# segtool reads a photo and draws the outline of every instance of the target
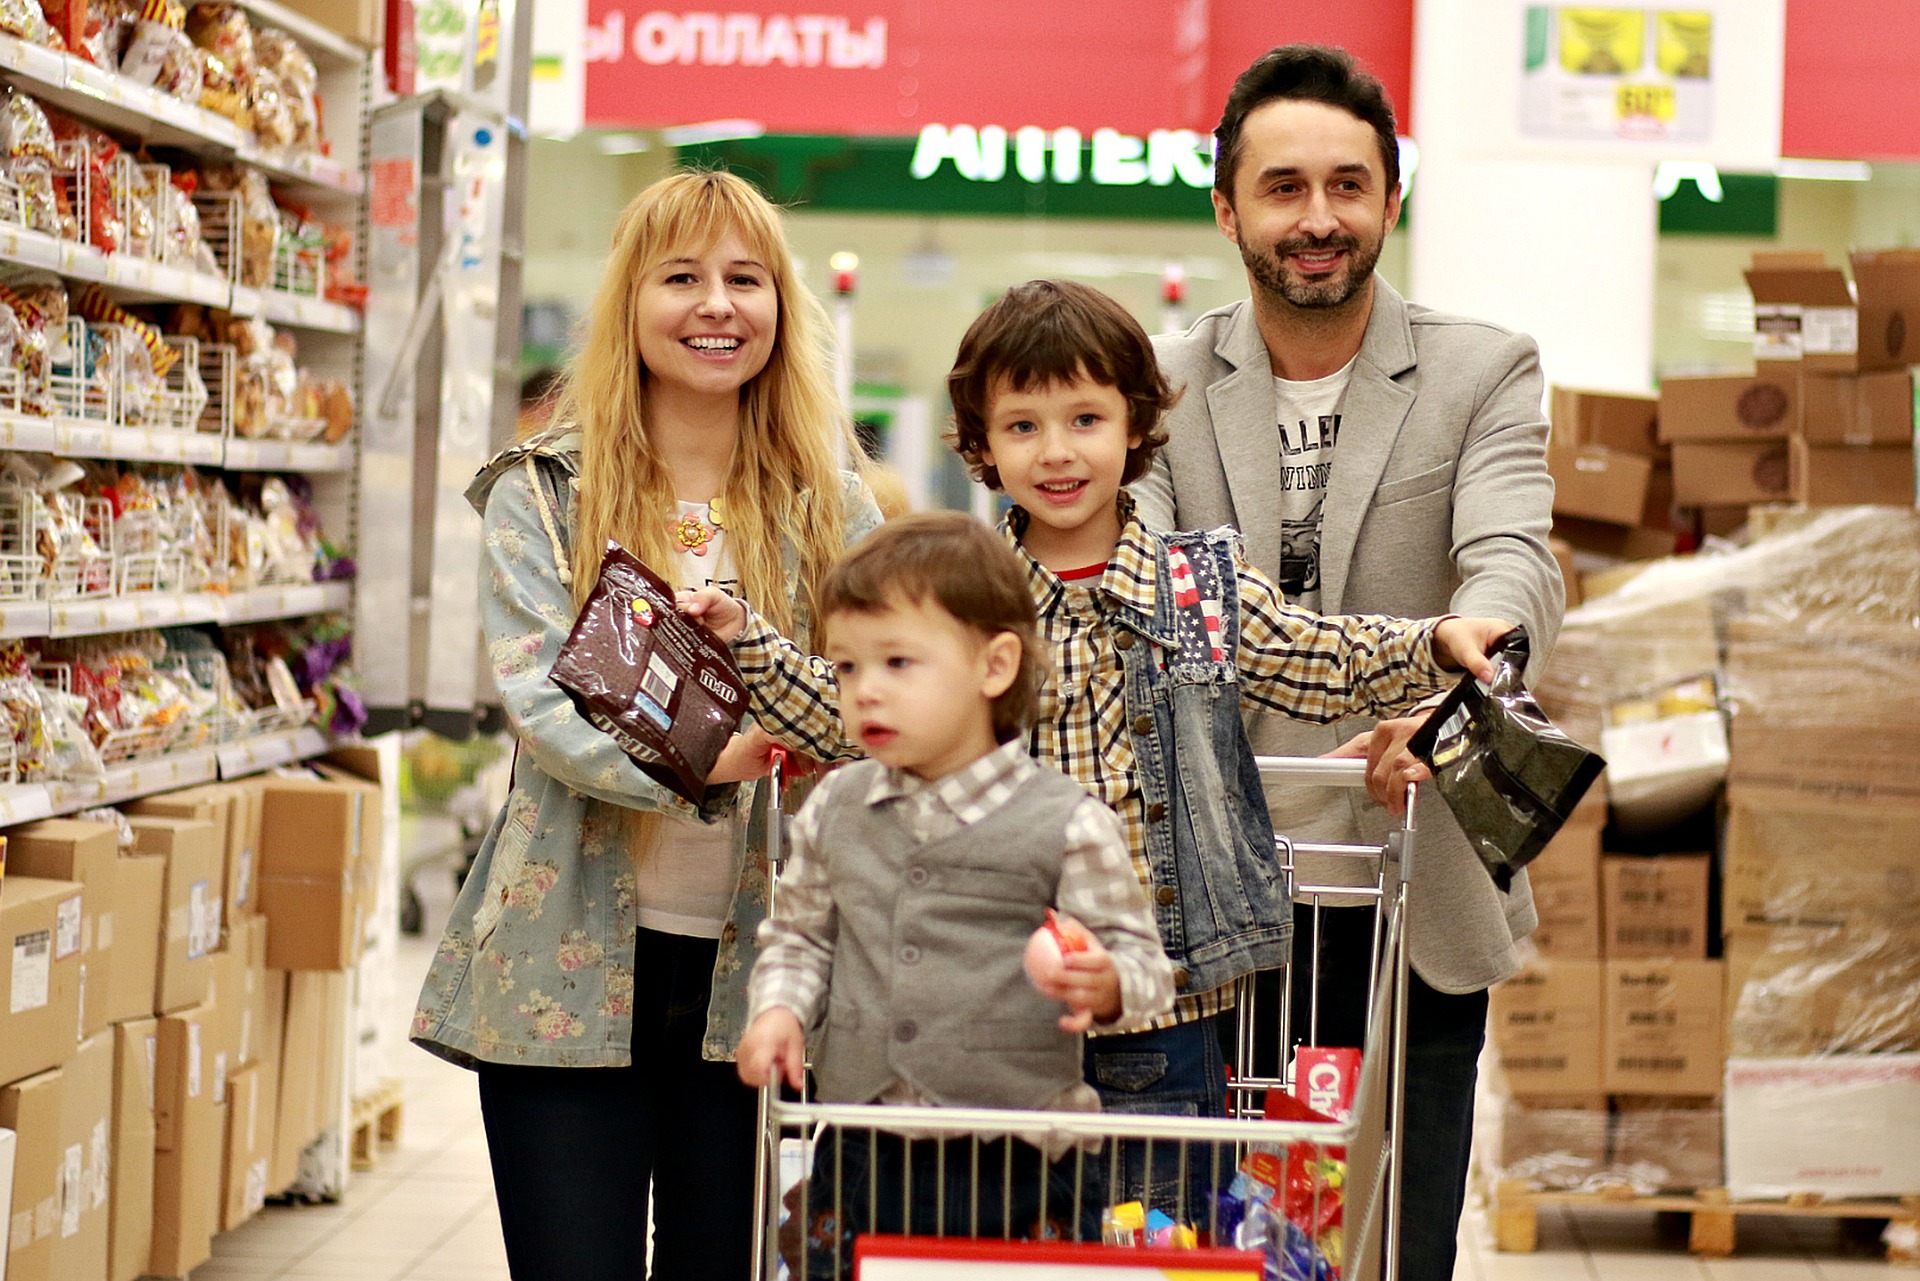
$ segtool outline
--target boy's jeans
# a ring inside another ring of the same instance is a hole
[[[1213,1016],[1162,1029],[1087,1038],[1085,1053],[1085,1078],[1098,1089],[1104,1111],[1217,1118],[1227,1115],[1227,1086],[1225,1065]],[[1114,1189],[1113,1201],[1143,1200],[1177,1220],[1207,1230],[1212,1206],[1212,1190],[1230,1184],[1234,1173],[1232,1150],[1217,1145],[1160,1141],[1152,1144],[1152,1179],[1146,1177],[1148,1144],[1129,1140],[1121,1145],[1121,1187]],[[1184,1156],[1185,1178],[1180,1177]]]
[[[809,1281],[843,1281],[853,1275],[854,1237],[870,1233],[997,1239],[1099,1242],[1104,1199],[1103,1157],[1070,1153],[1049,1165],[1037,1147],[1006,1137],[977,1143],[969,1138],[907,1140],[892,1134],[828,1128],[817,1139],[814,1165],[804,1198],[792,1203],[801,1221]]]

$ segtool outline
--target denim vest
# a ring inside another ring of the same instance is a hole
[[[1158,554],[1154,613],[1119,604],[1110,616],[1124,669],[1128,722],[1147,819],[1147,858],[1154,879],[1150,894],[1164,949],[1176,965],[1176,984],[1187,994],[1214,990],[1251,971],[1285,966],[1291,953],[1292,915],[1260,780],[1242,719],[1236,653],[1239,635],[1239,601],[1232,557],[1237,535],[1226,531],[1168,533],[1148,531]],[[1175,578],[1174,568],[1184,557],[1192,579]]]

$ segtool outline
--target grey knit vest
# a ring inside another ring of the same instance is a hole
[[[836,794],[861,801],[832,806],[821,825],[817,845],[833,890],[839,921],[824,1029],[814,1062],[820,1100],[829,1102],[868,1103],[896,1080],[905,1080],[931,1100],[946,1106],[1041,1108],[1082,1078],[1082,1039],[1056,1026],[1065,1007],[1036,992],[1022,969],[1023,947],[1057,897],[1068,820],[1088,794],[1068,777],[1044,766],[991,815],[936,841],[918,844],[890,806],[872,807],[863,802],[882,767],[869,760],[848,767]]]

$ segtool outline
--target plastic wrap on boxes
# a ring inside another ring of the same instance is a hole
[[[1616,1096],[1612,1102],[1608,1167],[1612,1177],[1644,1194],[1718,1187],[1723,1181],[1722,1144],[1723,1113],[1717,1099],[1688,1099],[1645,1096]]]
[[[1475,1144],[1482,1166],[1494,1180],[1518,1180],[1544,1190],[1588,1190],[1614,1182],[1609,1175],[1607,1156],[1609,1117],[1602,1098],[1581,1107],[1551,1100],[1515,1099],[1496,1092],[1475,1107]]]
[[[1738,991],[1730,991],[1729,1055],[1750,1058],[1920,1051],[1920,925],[1881,923],[1830,928],[1784,927],[1766,931],[1740,977]]]

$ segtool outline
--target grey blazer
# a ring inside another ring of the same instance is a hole
[[[1323,612],[1421,617],[1448,613],[1505,617],[1528,627],[1536,665],[1550,649],[1564,608],[1563,581],[1548,547],[1553,486],[1546,469],[1543,387],[1533,340],[1494,325],[1410,305],[1376,275],[1372,314],[1342,407],[1342,426],[1325,502],[1319,555]],[[1171,439],[1133,490],[1142,520],[1159,528],[1239,527],[1253,565],[1277,578],[1281,551],[1276,403],[1269,358],[1248,300],[1204,314],[1185,332],[1153,340],[1167,377],[1186,392],[1166,422]],[[1458,993],[1483,989],[1518,969],[1514,944],[1538,924],[1529,887],[1522,876],[1504,896],[1479,865],[1442,801],[1430,792],[1421,802],[1408,915],[1413,968],[1435,989]],[[1293,790],[1271,796],[1278,830],[1299,840],[1384,840],[1388,817],[1361,792]],[[1266,714],[1249,714],[1250,738],[1259,754],[1320,755],[1368,726],[1364,720],[1317,727]]]

